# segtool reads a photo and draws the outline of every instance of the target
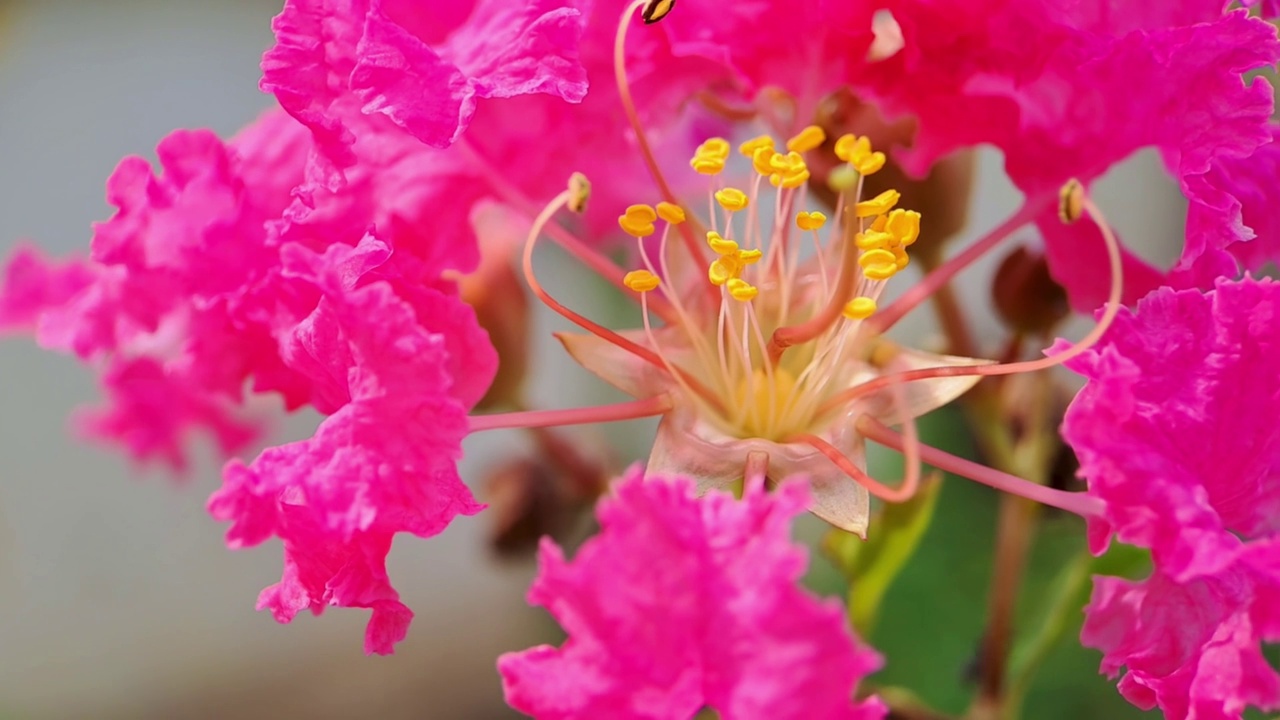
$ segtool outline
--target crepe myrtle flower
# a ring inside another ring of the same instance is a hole
[[[866,536],[871,495],[892,503],[912,497],[918,486],[922,461],[1081,515],[1095,514],[1099,504],[1088,496],[1043,487],[920,444],[913,419],[955,399],[983,377],[1035,371],[1058,365],[1091,348],[1116,316],[1123,291],[1120,251],[1116,239],[1078,182],[1029,203],[1033,211],[1020,213],[934,272],[892,304],[880,307],[885,286],[910,262],[911,248],[928,224],[918,211],[896,207],[901,193],[892,189],[864,198],[864,179],[882,169],[887,159],[866,138],[849,134],[834,139],[834,150],[842,165],[829,175],[837,197],[832,219],[807,203],[811,171],[805,156],[828,140],[820,126],[808,126],[784,140],[764,135],[740,143],[735,150],[749,170],[741,182],[726,182],[734,148],[722,137],[707,138],[690,158],[691,171],[707,178],[706,199],[676,198],[657,164],[631,101],[623,59],[628,26],[638,10],[648,22],[658,22],[671,5],[637,0],[624,11],[617,35],[617,77],[621,97],[660,191],[657,203],[630,205],[617,221],[621,230],[635,239],[639,268],[607,268],[608,276],[640,304],[638,328],[619,331],[602,326],[556,300],[537,277],[533,261],[538,240],[558,212],[582,212],[590,196],[590,181],[578,173],[534,220],[522,257],[524,276],[537,299],[587,332],[557,335],[576,362],[636,399],[611,406],[471,416],[470,431],[611,421],[662,416],[647,468],[649,474],[693,476],[699,491],[729,487],[742,478],[747,456],[763,455],[772,481],[802,473],[810,479],[812,511],[838,528]],[[1107,242],[1111,295],[1096,327],[1080,342],[1041,360],[1011,363],[942,355],[901,347],[881,335],[956,273],[1056,201],[1064,222],[1088,216]],[[905,476],[898,485],[884,485],[866,473],[865,443],[869,439],[902,451],[908,460]],[[707,206],[701,219],[690,208]]]

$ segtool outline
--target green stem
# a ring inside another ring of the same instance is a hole
[[[1052,650],[1057,646],[1080,613],[1081,608],[1087,600],[1087,591],[1095,559],[1085,550],[1060,571],[1051,595],[1054,599],[1035,635],[1020,658],[1015,658],[1005,702],[1006,717],[1013,718],[1019,717],[1023,702],[1038,671]]]

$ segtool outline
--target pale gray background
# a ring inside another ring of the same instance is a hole
[[[493,659],[501,652],[552,637],[541,611],[524,607],[523,595],[532,567],[493,564],[482,548],[486,518],[460,519],[439,539],[398,541],[391,560],[393,576],[418,615],[409,638],[392,658],[364,658],[360,648],[366,613],[341,610],[281,627],[252,607],[259,588],[279,578],[278,544],[233,554],[222,547],[222,528],[205,515],[204,500],[217,483],[215,465],[205,462],[187,487],[176,487],[156,472],[139,475],[120,456],[72,441],[65,429],[70,410],[96,398],[90,375],[73,360],[41,352],[25,339],[0,340],[0,717],[371,717],[472,718],[505,717]],[[264,0],[152,0],[0,2],[0,251],[27,237],[56,254],[87,249],[90,222],[110,216],[103,199],[103,182],[123,154],[151,155],[156,141],[175,127],[208,127],[229,135],[271,102],[256,89],[259,54],[270,41],[269,21],[279,4]],[[1182,205],[1150,155],[1108,177],[1096,192],[1122,233],[1148,256],[1168,263],[1180,237]],[[983,155],[972,230],[989,229],[1018,205],[1018,195],[1004,182],[997,155]],[[535,392],[544,406],[561,407],[601,393],[597,382],[565,369]],[[965,294],[988,315],[981,268],[970,275]],[[291,418],[283,433],[301,438],[315,425],[314,416]],[[564,366],[558,348],[543,342],[541,367]],[[486,447],[505,448],[520,440],[495,435]]]

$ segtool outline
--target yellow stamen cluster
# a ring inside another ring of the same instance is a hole
[[[875,281],[887,280],[908,265],[909,259],[906,249],[918,239],[920,228],[920,214],[915,211],[896,209],[886,214],[879,215],[867,230],[855,237],[856,246],[863,252],[859,259],[859,264],[866,278]]]
[[[690,162],[691,167],[700,174],[709,175],[716,175],[723,171],[730,149],[728,142],[722,138],[714,137],[703,142],[695,151],[694,156]]]
[[[799,152],[791,151],[784,155],[775,151],[769,159],[769,178],[772,186],[788,189],[798,188],[805,184],[810,177],[810,173],[805,162]]]
[[[885,155],[878,151],[872,151],[869,137],[846,134],[837,139],[835,146],[835,153],[839,159],[851,165],[861,175],[870,175],[881,169],[886,161]]]
[[[726,286],[732,296],[736,299],[744,301],[754,298],[756,294],[755,288],[745,281],[741,281],[741,274],[746,267],[759,261],[764,253],[758,249],[744,250],[734,241],[725,239],[715,231],[708,231],[707,236],[707,243],[718,256],[708,267],[708,278],[713,285]],[[740,284],[731,283],[734,280],[739,280]]]
[[[623,231],[636,238],[642,238],[653,234],[655,230],[654,223],[659,217],[653,207],[644,204],[630,205],[623,215],[619,217],[619,224]]]

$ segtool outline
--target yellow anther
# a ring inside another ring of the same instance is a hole
[[[725,161],[719,158],[703,155],[695,155],[690,164],[693,169],[700,174],[709,175],[716,175],[723,171],[725,165]]]
[[[697,173],[710,175],[717,174],[723,170],[729,153],[729,143],[722,138],[714,137],[703,142],[696,150],[690,164]]]
[[[810,151],[818,147],[825,141],[826,137],[825,131],[821,127],[814,125],[809,125],[787,141],[786,146],[788,150],[801,153]]]
[[[750,250],[739,250],[736,254],[736,259],[743,265],[750,265],[756,263],[762,258],[763,254],[760,249],[754,249]]]
[[[885,215],[879,215],[873,221],[870,230],[876,232],[886,232],[888,217]]]
[[[642,293],[651,291],[660,286],[660,279],[653,273],[645,269],[630,271],[624,276],[623,281],[624,285],[633,291]]]
[[[1059,218],[1065,224],[1071,224],[1079,220],[1084,211],[1084,191],[1083,186],[1078,179],[1072,178],[1061,189],[1059,195]]]
[[[895,261],[888,264],[875,264],[863,268],[863,273],[866,278],[875,281],[881,281],[890,279],[899,271]]]
[[[739,145],[739,152],[743,155],[749,158],[754,158],[755,154],[758,149],[765,148],[773,152],[775,146],[775,142],[774,138],[768,135],[761,135],[744,142]]]
[[[854,167],[861,175],[865,176],[873,174],[883,168],[886,162],[886,157],[882,152],[876,151],[864,157],[860,158],[852,163]]]
[[[865,148],[868,153],[870,148],[869,141],[864,138],[859,138],[852,134],[844,134],[838,138],[835,144],[834,149],[837,158],[844,162],[851,162],[855,145],[861,140],[866,142]]]
[[[758,292],[758,288],[739,278],[732,278],[727,281],[726,288],[730,296],[739,301],[746,302],[751,300],[757,296]]]
[[[817,230],[823,227],[827,219],[823,213],[815,211],[813,212],[800,212],[796,218],[796,224],[802,230]]]
[[[707,231],[707,242],[713,251],[722,256],[729,255],[736,255],[739,249],[738,244],[731,240],[724,239],[718,232],[712,231]]]
[[[901,196],[899,192],[893,189],[889,189],[870,199],[857,203],[855,209],[856,217],[863,218],[886,214],[895,207]]]
[[[675,225],[685,222],[686,218],[686,214],[683,208],[678,205],[663,201],[657,204],[656,209],[656,213],[661,219],[670,224]]]
[[[862,175],[869,175],[875,173],[884,166],[886,159],[883,153],[876,151],[872,151],[869,138],[847,134],[840,137],[835,144],[835,152],[838,158],[849,163]]]
[[[577,213],[581,213],[585,211],[587,200],[589,199],[591,186],[589,181],[585,175],[579,172],[575,172],[571,174],[568,184],[569,196],[567,206],[570,211]]]
[[[675,0],[650,0],[642,10],[642,19],[647,24],[652,24],[658,22],[671,12],[675,4]]]
[[[867,250],[884,249],[889,247],[893,241],[893,237],[887,233],[870,230],[865,233],[858,233],[855,237],[855,243],[856,247],[862,250]]]
[[[847,303],[843,310],[843,315],[850,320],[857,320],[864,319],[871,316],[877,310],[877,304],[872,298],[861,296],[854,298]]]
[[[861,254],[858,260],[860,266],[865,269],[871,266],[884,264],[891,265],[896,265],[896,258],[894,253],[886,249],[871,249]]]
[[[802,186],[810,176],[809,170],[801,155],[797,152],[792,151],[784,155],[776,153],[769,159],[772,172],[770,176],[770,183],[777,187],[792,189]]]
[[[713,137],[706,140],[699,146],[698,151],[716,157],[723,159],[727,159],[730,149],[728,141],[723,138],[717,137]]]
[[[739,211],[747,207],[749,200],[746,194],[738,188],[727,187],[714,193],[714,197],[721,206],[727,210],[734,212]]]
[[[911,210],[894,209],[888,216],[883,229],[893,236],[895,244],[905,247],[914,243],[919,238],[921,216],[919,212]]]
[[[658,216],[654,209],[647,205],[639,204],[629,206],[623,215],[618,220],[620,227],[627,233],[634,237],[641,238],[651,235],[655,229],[653,224]]]
[[[899,270],[904,269],[909,263],[909,257],[906,251],[903,247],[900,246],[891,248],[895,258],[896,265]]]
[[[754,168],[760,175],[767,176],[774,173],[772,165],[774,155],[781,155],[775,152],[772,145],[757,147],[752,155],[752,163]]]
[[[709,265],[708,272],[708,278],[713,285],[720,286],[724,285],[729,280],[740,276],[742,269],[742,265],[734,255],[726,255],[718,258]]]

